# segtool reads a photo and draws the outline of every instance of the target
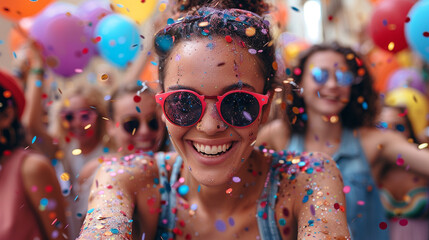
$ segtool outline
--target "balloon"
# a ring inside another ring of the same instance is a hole
[[[368,67],[370,72],[373,77],[374,81],[374,89],[378,92],[384,92],[386,89],[388,80],[391,74],[395,71],[400,68],[400,66],[393,54],[383,50],[379,49],[375,49],[368,54],[368,59],[367,63],[370,65]]]
[[[77,16],[84,22],[85,26],[85,31],[89,37],[94,35],[95,28],[100,20],[106,16],[112,13],[108,0],[90,0],[85,2],[84,2],[78,7],[77,12]],[[97,46],[93,43],[92,48],[95,54],[98,54]]]
[[[54,0],[38,0],[34,1],[28,0],[0,0],[0,14],[9,19],[16,21],[21,19],[25,17],[29,17],[37,14],[52,2]]]
[[[388,106],[401,106],[406,107],[407,111],[407,115],[410,121],[414,131],[415,135],[419,135],[426,127],[427,124],[426,117],[428,113],[428,108],[429,106],[425,96],[418,91],[412,88],[396,88],[386,94],[385,99],[385,104]]]
[[[31,18],[23,18],[18,22],[18,26],[10,29],[8,40],[9,38],[10,50],[13,52],[17,51],[22,45],[28,41],[28,33],[35,19]]]
[[[53,18],[59,15],[66,15],[66,13],[74,14],[76,11],[76,7],[73,5],[69,3],[61,2],[54,2],[48,6],[39,14],[34,18],[34,22],[30,30],[30,36],[34,39],[38,41],[44,37],[46,31],[47,25],[51,22]]]
[[[390,77],[388,82],[387,91],[389,91],[395,88],[402,87],[411,87],[417,90],[418,90],[423,94],[425,94],[425,86],[424,82],[423,77],[420,73],[420,72],[415,69],[409,68],[403,68],[405,69],[400,69],[394,72]]]
[[[140,38],[137,25],[125,16],[118,14],[112,14],[103,18],[96,27],[94,37],[100,37],[101,39],[97,46],[101,56],[113,64],[121,68],[125,68],[129,62],[133,60],[136,57],[140,47]]]
[[[47,64],[55,73],[65,77],[69,77],[83,70],[89,62],[93,54],[90,50],[91,42],[90,38],[85,35],[84,28],[79,18],[75,16],[71,15],[70,16],[61,14],[51,19],[51,20],[46,27],[44,36],[40,41],[43,47],[43,54],[46,58]]]
[[[123,14],[137,22],[139,24],[143,23],[145,20],[153,14],[156,6],[158,2],[157,0],[143,0],[145,1],[139,0],[111,0],[112,6],[114,11],[117,13]]]
[[[408,45],[405,37],[404,26],[407,16],[408,12],[411,8],[413,6],[413,2],[408,0],[385,0],[376,5],[370,21],[370,34],[375,44],[379,47],[387,51],[390,51],[394,53],[398,52],[408,47]]]
[[[429,27],[428,29],[429,24],[429,20],[428,16],[429,10],[429,1],[428,0],[424,1],[420,1],[416,3],[410,11],[408,17],[409,15],[410,21],[405,24],[405,32],[406,38],[413,51],[417,52],[425,61],[429,62]]]

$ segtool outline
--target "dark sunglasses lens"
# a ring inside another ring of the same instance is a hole
[[[124,130],[130,134],[134,133],[133,132],[138,130],[140,123],[141,122],[137,119],[130,119],[132,120],[125,121],[123,124],[123,126]]]
[[[199,99],[195,94],[188,92],[177,92],[168,96],[165,100],[164,107],[164,111],[167,118],[173,123],[179,126],[190,126],[196,123],[200,119],[202,112],[202,104]]]
[[[64,119],[69,122],[72,122],[74,118],[74,114],[72,113],[67,113],[64,115]]]
[[[158,130],[159,128],[159,124],[157,119],[156,117],[147,122],[149,128],[154,131]]]
[[[344,72],[337,70],[336,72],[336,76],[338,84],[342,86],[350,86],[352,83],[354,79],[354,77],[352,73],[348,71]]]
[[[314,67],[312,70],[312,74],[314,81],[318,84],[322,85],[326,83],[328,79],[329,75],[328,71],[317,67]]]
[[[236,92],[228,95],[224,98],[221,104],[220,111],[221,109],[221,114],[224,120],[229,124],[233,126],[240,127],[244,127],[249,125],[253,123],[256,119],[258,117],[260,108],[258,100],[250,94],[241,92]]]

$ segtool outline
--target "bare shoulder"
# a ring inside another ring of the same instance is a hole
[[[41,176],[47,176],[44,174],[53,174],[55,177],[55,172],[52,165],[50,163],[48,159],[44,156],[38,153],[33,153],[33,152],[26,155],[24,160],[22,164],[22,172],[24,177],[25,175],[25,178],[37,178]]]
[[[264,126],[259,130],[256,144],[259,145],[263,145],[267,147],[268,148],[272,148],[278,150],[278,151],[282,149],[287,145],[290,133],[289,127],[288,125],[284,120],[280,119],[277,119],[272,121]]]

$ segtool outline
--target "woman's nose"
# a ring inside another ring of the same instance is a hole
[[[197,130],[203,132],[204,132],[209,135],[213,135],[219,132],[221,132],[227,129],[228,125],[223,121],[218,112],[216,108],[216,105],[214,101],[210,100],[205,110],[205,113],[203,113],[203,117],[201,119],[196,125]]]

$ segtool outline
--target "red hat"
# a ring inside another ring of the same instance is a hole
[[[19,85],[18,84],[16,79],[2,70],[0,70],[0,86],[6,90],[10,91],[12,95],[12,97],[17,107],[19,120],[20,119],[23,113],[25,105],[25,96],[23,91]]]

